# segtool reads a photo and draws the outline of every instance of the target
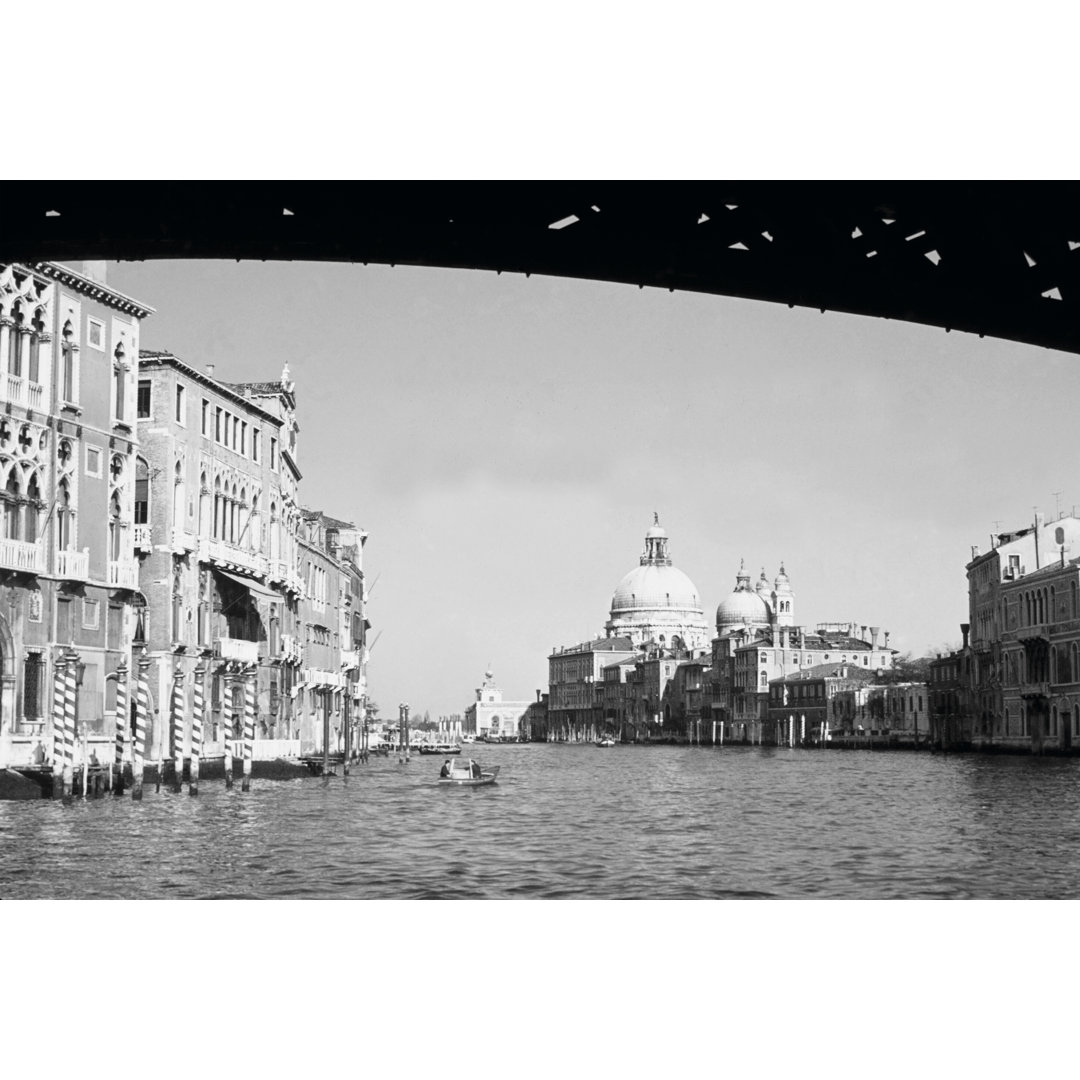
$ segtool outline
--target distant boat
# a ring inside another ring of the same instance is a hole
[[[419,754],[440,755],[448,756],[453,755],[459,755],[461,752],[461,746],[455,743],[422,743],[419,746]]]
[[[494,784],[500,768],[499,766],[481,767],[479,763],[470,759],[466,761],[456,761],[444,766],[445,774],[441,773],[438,782],[445,785],[468,786],[480,786]]]
[[[614,738],[610,736],[605,736],[596,741],[596,747],[612,747],[616,745]]]

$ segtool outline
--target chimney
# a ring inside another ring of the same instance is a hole
[[[968,648],[970,624],[960,624],[962,636],[962,647],[965,651]]]
[[[206,373],[209,378],[214,378],[215,368],[215,364],[209,362],[206,366]]]
[[[885,630],[884,635],[883,648],[887,649],[888,647],[890,632],[886,631]]]
[[[861,625],[861,638],[864,642],[868,642],[868,633],[867,635],[868,627],[865,625]]]
[[[870,628],[871,640],[871,645],[873,649],[877,649],[877,639],[880,631],[880,627],[872,626]]]

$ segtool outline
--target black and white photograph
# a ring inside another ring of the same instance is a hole
[[[20,985],[85,984],[63,1051],[113,1073],[133,1053],[167,1070],[295,1071],[327,1058],[392,1076],[493,1067],[524,1075],[781,1074],[810,1065],[844,1076],[967,1071],[951,1038],[990,1018],[994,997],[1045,982],[1054,1026],[1068,1015],[1053,976],[1010,955],[1072,916],[1080,890],[1080,472],[1069,402],[1080,401],[1080,185],[1047,148],[1062,141],[1064,36],[1033,27],[979,26],[924,4],[902,28],[848,5],[718,13],[679,4],[656,16],[588,4],[509,13],[491,5],[340,11],[318,3],[288,24],[201,10],[108,35],[83,13],[57,48],[81,60],[66,85],[44,52],[19,61],[0,194],[0,876],[10,1018],[34,1018]],[[1008,1048],[967,1063],[991,1075],[1056,1068],[1049,1052]],[[109,1031],[106,1000],[144,983],[134,1042]],[[232,1029],[198,1042],[215,993],[239,994]],[[1008,86],[998,66],[1016,46],[1024,57]]]

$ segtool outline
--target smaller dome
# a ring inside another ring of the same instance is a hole
[[[717,629],[721,630],[738,625],[755,624],[768,624],[770,617],[770,608],[766,601],[755,592],[745,589],[736,589],[717,608]]]
[[[772,593],[772,587],[766,577],[765,571],[763,567],[760,578],[756,586],[756,592],[761,595],[767,598]]]
[[[655,525],[649,528],[646,534],[646,539],[653,538],[666,538],[667,534],[665,529],[657,524],[653,524]]]

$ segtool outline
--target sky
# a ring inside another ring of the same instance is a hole
[[[967,609],[965,564],[995,529],[1021,527],[1039,506],[1048,516],[1080,503],[1071,451],[1051,436],[1061,400],[1080,396],[1080,366],[1067,354],[918,325],[729,298],[568,279],[443,269],[325,264],[172,261],[109,264],[109,283],[158,310],[143,323],[142,348],[169,349],[196,367],[213,362],[222,381],[273,380],[287,362],[297,387],[302,503],[363,526],[372,642],[368,689],[385,717],[406,701],[416,717],[464,712],[489,665],[507,699],[531,700],[546,684],[550,650],[602,634],[616,584],[638,561],[654,511],[669,533],[672,561],[695,582],[711,626],[743,559],[754,580],[785,566],[795,594],[795,622],[853,621],[887,630],[893,647],[920,655],[958,644]]]

